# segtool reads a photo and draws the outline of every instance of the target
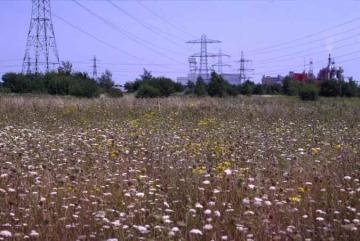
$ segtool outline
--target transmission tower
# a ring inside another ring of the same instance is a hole
[[[309,75],[314,75],[314,71],[313,67],[314,63],[312,59],[310,59],[309,66]]]
[[[247,75],[248,72],[254,71],[254,69],[246,68],[246,64],[251,62],[251,60],[248,60],[244,58],[244,54],[242,50],[241,52],[241,58],[239,62],[240,62],[240,70],[239,68],[240,74],[240,84],[244,82],[249,79]]]
[[[218,74],[220,74],[220,76],[223,72],[223,67],[228,67],[232,66],[228,64],[224,64],[223,61],[223,57],[228,57],[229,59],[230,55],[224,54],[220,48],[219,51],[217,55],[218,59],[218,62],[217,63],[212,65],[213,67],[217,67]]]
[[[51,17],[51,11],[50,0],[32,0],[32,11],[30,25],[28,33],[25,54],[23,61],[22,73],[26,73],[29,69],[29,72],[34,73],[49,72],[50,70],[54,70],[58,67],[59,63],[59,57],[57,49],[54,30]]]
[[[211,54],[207,52],[207,46],[208,44],[217,43],[221,43],[221,41],[208,39],[206,35],[204,33],[201,37],[201,39],[189,41],[185,43],[196,44],[200,44],[200,53],[195,54],[190,57],[199,57],[200,59],[200,65],[198,71],[198,76],[201,76],[205,81],[209,80],[209,73],[208,58],[210,57],[214,57],[218,56],[215,54]]]
[[[190,57],[189,60],[189,80],[192,80],[190,81],[195,82],[196,80],[197,64],[196,58],[194,57]]]
[[[96,56],[94,56],[93,61],[93,67],[92,65],[93,69],[93,79],[96,80],[97,80],[97,60]]]

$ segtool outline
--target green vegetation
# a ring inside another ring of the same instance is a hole
[[[255,95],[278,95],[297,96],[303,100],[317,100],[318,96],[325,97],[360,97],[360,86],[351,77],[348,81],[340,80],[324,80],[320,81],[312,80],[301,82],[294,80],[289,76],[284,79],[282,84],[257,84],[249,80],[239,85],[230,84],[220,75],[215,72],[211,73],[211,78],[205,82],[200,76],[195,83],[189,81],[185,86],[170,79],[165,77],[156,77],[152,76],[151,72],[145,69],[143,74],[133,82],[127,82],[124,86],[128,93],[135,93],[136,98],[151,98],[168,97],[174,95],[189,95],[201,97],[209,96],[221,98],[229,96],[233,96],[244,95],[248,96]],[[0,86],[0,93],[28,93],[58,95],[69,95],[92,98],[104,94],[110,97],[122,97],[123,94],[120,89],[114,88],[114,83],[112,79],[112,75],[110,71],[106,71],[101,76],[98,81],[91,79],[86,73],[72,72],[72,65],[68,62],[63,62],[58,72],[52,72],[38,75],[30,74],[23,75],[23,74],[10,73],[4,74],[2,78],[3,82]]]
[[[179,83],[174,83],[171,79],[164,77],[153,77],[150,72],[145,69],[143,75],[140,76],[140,79],[138,79],[134,82],[128,82],[124,85],[127,92],[132,93],[137,92],[136,95],[137,98],[147,98],[164,97],[168,97],[173,94],[177,92],[182,92],[185,88]]]
[[[114,83],[113,83],[111,74],[108,70],[100,77],[99,82],[90,78],[87,73],[72,72],[72,65],[68,62],[63,62],[58,72],[51,72],[44,74],[27,74],[7,73],[2,76],[2,84],[0,92],[23,93],[45,94],[56,95],[71,95],[79,97],[85,97],[90,98],[97,97],[102,93],[108,94],[113,97],[122,95],[121,90],[113,90]]]
[[[309,83],[308,83],[300,86],[298,92],[300,99],[307,101],[313,101],[317,100],[319,95],[319,91],[316,85]]]

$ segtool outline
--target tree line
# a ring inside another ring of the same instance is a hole
[[[46,74],[37,74],[7,73],[2,76],[2,82],[0,86],[0,92],[7,93],[16,93],[21,94],[25,93],[59,95],[69,95],[79,97],[83,97],[92,98],[97,97],[101,94],[105,94],[111,97],[120,97],[124,94],[118,89],[114,88],[114,83],[112,79],[112,75],[110,71],[105,71],[98,80],[93,79],[86,73],[72,71],[72,65],[68,62],[63,62],[57,71],[45,73]]]
[[[297,81],[288,76],[284,79],[282,84],[257,84],[249,80],[241,84],[235,85],[228,82],[220,75],[215,72],[212,73],[210,80],[206,82],[200,77],[194,82],[190,81],[186,84],[177,83],[170,79],[165,77],[153,77],[150,72],[144,69],[144,73],[139,78],[132,82],[128,82],[123,86],[128,93],[134,93],[137,98],[146,98],[167,97],[173,95],[179,95],[221,97],[243,95],[280,95],[297,96],[304,100],[316,100],[319,96],[330,97],[360,97],[360,87],[351,77],[349,81],[339,80],[326,80],[318,81],[310,80],[302,82]],[[68,95],[91,98],[98,97],[101,93],[111,97],[119,97],[123,96],[122,90],[114,87],[111,72],[105,71],[99,79],[95,80],[89,77],[87,73],[75,72],[72,71],[72,65],[68,62],[63,62],[57,72],[51,72],[44,74],[29,74],[7,73],[2,76],[2,82],[0,86],[0,92],[13,93],[28,93],[58,95]]]
[[[171,81],[173,80],[163,77],[157,78],[151,76],[151,72],[145,71],[141,78],[133,82],[129,82],[125,84],[125,89],[130,93],[136,93],[137,98],[165,97],[173,94],[177,92],[182,92],[187,95],[200,96],[221,97],[243,95],[278,95],[297,96],[303,100],[316,100],[319,96],[330,97],[360,97],[360,86],[351,77],[348,82],[342,80],[324,80],[320,81],[310,80],[299,82],[288,76],[284,80],[282,84],[257,84],[249,80],[241,84],[235,85],[228,82],[220,75],[215,72],[212,73],[209,81],[207,84],[200,76],[195,83],[190,81],[185,85]]]

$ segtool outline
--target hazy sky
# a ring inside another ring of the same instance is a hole
[[[188,56],[200,52],[200,45],[185,44],[186,41],[200,38],[203,33],[212,39],[221,40],[222,44],[213,44],[209,46],[209,52],[217,53],[221,47],[223,52],[229,54],[231,58],[224,57],[224,62],[231,64],[232,68],[224,68],[224,72],[238,72],[239,66],[238,61],[242,49],[245,53],[245,57],[253,61],[250,67],[255,69],[254,80],[258,82],[263,74],[274,75],[287,73],[291,70],[302,71],[306,63],[313,59],[315,72],[325,65],[329,51],[334,55],[337,65],[343,65],[346,76],[353,76],[360,81],[360,2],[356,0],[273,0],[195,1],[132,1],[112,0],[118,8],[105,0],[78,0],[79,3],[97,14],[99,19],[71,0],[52,0],[53,21],[60,59],[73,62],[74,69],[91,73],[92,58],[95,54],[99,60],[99,73],[107,69],[113,72],[115,81],[119,84],[134,79],[141,74],[144,67],[152,71],[154,75],[164,75],[174,78],[187,75],[188,69]],[[24,54],[27,33],[29,26],[31,11],[31,0],[0,0],[0,74],[9,71],[20,71]],[[215,63],[217,59],[211,59],[209,63]]]

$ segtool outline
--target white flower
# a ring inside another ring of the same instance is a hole
[[[110,238],[110,239],[105,240],[107,241],[118,241],[118,239],[114,238]]]
[[[39,233],[34,230],[33,229],[30,233],[30,236],[33,237],[38,237],[39,235]]]
[[[192,229],[190,232],[190,234],[201,235],[203,235],[202,231],[198,229]]]
[[[276,190],[276,187],[275,186],[271,186],[270,185],[269,190],[274,191]]]
[[[250,203],[250,199],[248,198],[244,198],[242,201],[243,204],[245,205],[249,205]]]
[[[0,236],[3,237],[12,237],[12,233],[10,231],[4,230],[2,231],[0,231]]]
[[[232,174],[232,170],[228,169],[227,169],[224,171],[226,175],[231,175]]]
[[[345,176],[344,179],[345,180],[349,181],[350,179],[351,181],[351,177],[349,176]]]
[[[210,184],[210,181],[209,180],[205,180],[204,182],[203,180],[203,184],[208,185]]]
[[[139,232],[143,234],[148,233],[148,231],[146,227],[144,226],[135,226],[134,224],[134,226]]]
[[[213,226],[211,224],[208,224],[204,225],[203,229],[205,230],[209,230],[213,229]]]
[[[266,206],[271,206],[272,205],[271,201],[268,201],[268,200],[264,202]]]
[[[140,197],[141,198],[145,196],[145,194],[141,192],[137,192],[136,195],[136,197]]]
[[[204,212],[204,214],[209,215],[213,212],[209,209],[206,209]]]
[[[316,220],[320,222],[324,221],[324,218],[322,217],[317,217]]]
[[[174,227],[170,230],[175,233],[180,231],[178,227]]]
[[[197,202],[195,205],[196,208],[202,209],[204,207],[199,203]]]
[[[220,193],[220,190],[216,189],[214,189],[213,193],[215,194]]]
[[[251,190],[255,189],[255,185],[251,184],[250,185],[249,183],[248,188]]]

